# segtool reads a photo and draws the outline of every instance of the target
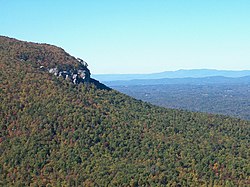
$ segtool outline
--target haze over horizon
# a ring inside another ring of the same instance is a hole
[[[143,76],[143,74],[147,75],[148,73],[148,75],[153,74],[158,74],[167,73],[171,72],[172,73],[184,71],[184,72],[187,71],[187,72],[190,71],[216,71],[221,72],[219,71],[234,72],[241,72],[248,71],[246,72],[250,71],[250,69],[241,69],[239,70],[235,69],[237,70],[229,69],[212,69],[202,68],[199,68],[195,69],[183,69],[171,70],[167,71],[169,70],[164,70],[157,72],[141,73],[98,73],[93,75],[134,75],[138,74],[138,75],[142,74]]]
[[[250,1],[245,0],[231,1],[225,0],[217,1],[213,0],[209,1],[192,0],[188,1],[151,1],[147,0],[129,1],[106,0],[84,1],[77,0],[73,2],[62,0],[48,1],[16,1],[0,0],[1,9],[0,16],[0,35],[6,36],[28,41],[53,44],[62,47],[68,52],[87,61],[93,74],[113,74],[152,73],[185,69],[208,69],[231,70],[250,70],[250,30],[249,17]]]

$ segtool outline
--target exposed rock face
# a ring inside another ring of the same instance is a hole
[[[42,71],[50,73],[55,76],[64,78],[66,80],[70,81],[75,84],[84,83],[91,83],[95,85],[98,89],[102,89],[111,90],[107,86],[94,79],[90,78],[90,70],[87,68],[88,64],[83,60],[79,58],[76,58],[72,56],[59,47],[47,44],[43,44],[30,42],[22,41],[16,39],[3,36],[0,36],[0,52],[8,54],[6,56],[11,60],[15,60],[23,63],[32,65],[32,67],[40,69]]]
[[[87,63],[84,61],[78,58],[78,63],[79,61],[78,68],[79,69],[73,68],[67,68],[65,69],[61,67],[47,68],[43,67],[45,66],[40,66],[40,69],[46,71],[47,71],[52,74],[58,77],[61,77],[67,80],[69,80],[75,84],[83,83],[86,82],[90,82],[90,72],[88,68],[87,67]]]

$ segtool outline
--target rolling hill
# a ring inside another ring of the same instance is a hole
[[[109,88],[90,77],[90,72],[84,62],[69,55],[62,49],[55,46],[25,42],[10,38],[1,36],[0,41],[0,179],[0,186],[209,186],[249,186],[250,166],[249,162],[250,130],[250,122],[223,116],[161,108],[132,98]]]

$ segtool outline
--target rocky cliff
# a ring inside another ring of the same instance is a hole
[[[63,78],[68,81],[72,82],[74,84],[87,83],[91,83],[95,84],[97,88],[104,89],[110,89],[98,81],[93,79],[90,77],[91,73],[87,66],[89,65],[83,60],[79,58],[76,58],[70,55],[61,48],[52,45],[46,44],[42,44],[22,41],[8,37],[0,36],[0,46],[1,54],[6,54],[10,60],[20,61],[18,62],[30,64],[41,71],[47,72],[55,76]]]
[[[44,71],[47,71],[55,76],[65,78],[63,79],[68,80],[75,84],[83,83],[87,83],[91,82],[90,73],[89,69],[87,67],[87,63],[84,61],[78,58],[79,63],[78,68],[62,67],[59,66],[51,68],[47,68],[43,66],[40,66],[40,69]]]

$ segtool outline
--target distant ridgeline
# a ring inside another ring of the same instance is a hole
[[[22,62],[28,63],[42,71],[46,71],[58,77],[64,78],[66,80],[70,81],[75,84],[84,83],[91,83],[95,84],[98,88],[105,89],[111,89],[102,84],[96,80],[90,77],[91,74],[89,69],[87,68],[88,64],[83,60],[79,58],[75,58],[67,53],[61,48],[52,45],[46,44],[41,44],[29,42],[20,41],[15,39],[2,36],[0,36],[0,50],[5,51],[10,58]]]

